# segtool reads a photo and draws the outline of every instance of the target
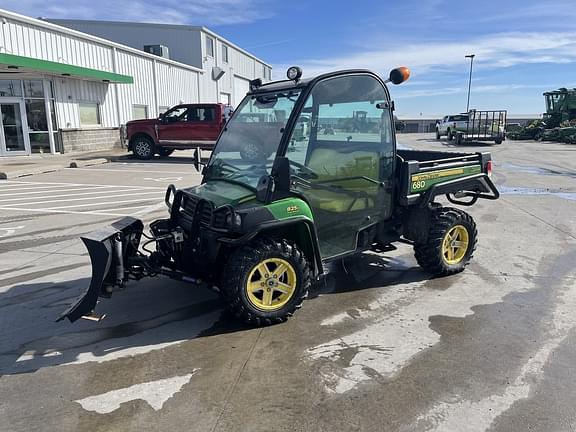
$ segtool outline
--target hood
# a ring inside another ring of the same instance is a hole
[[[255,193],[250,188],[220,180],[211,180],[208,182],[201,185],[185,189],[186,191],[199,197],[213,202],[216,208],[225,205],[231,205],[235,207],[250,201],[255,200]]]
[[[127,127],[132,126],[139,125],[153,125],[158,123],[158,119],[142,119],[138,120],[132,120],[127,122],[126,125]]]

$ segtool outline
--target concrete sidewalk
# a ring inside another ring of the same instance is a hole
[[[0,179],[11,179],[26,176],[56,171],[66,168],[76,168],[106,163],[111,161],[125,158],[130,156],[125,149],[118,148],[109,150],[94,152],[78,153],[56,154],[37,154],[25,156],[0,158]]]

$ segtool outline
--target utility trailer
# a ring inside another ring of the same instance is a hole
[[[470,110],[468,114],[468,119],[459,131],[455,135],[455,144],[460,145],[466,142],[481,142],[492,141],[496,144],[500,144],[506,139],[506,126],[507,110]]]

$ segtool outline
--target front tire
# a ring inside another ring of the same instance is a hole
[[[221,288],[227,307],[235,316],[248,324],[258,326],[275,324],[285,321],[299,308],[306,297],[311,283],[309,265],[303,253],[296,244],[283,240],[276,240],[269,238],[261,238],[242,247],[232,253],[225,267]]]
[[[144,160],[148,160],[154,157],[155,151],[155,146],[153,141],[149,137],[143,136],[139,136],[134,138],[131,146],[134,156],[139,159]]]
[[[441,136],[439,130],[440,129],[436,129],[436,140],[440,140]]]
[[[467,266],[473,255],[477,242],[477,230],[476,225],[472,217],[464,211],[449,207],[439,207],[431,210],[430,227],[427,240],[423,242],[416,242],[414,245],[415,257],[419,265],[425,270],[437,276],[444,276],[460,272]]]

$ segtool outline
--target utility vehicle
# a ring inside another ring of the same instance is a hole
[[[127,280],[159,275],[217,288],[228,308],[239,318],[253,325],[265,325],[284,321],[300,307],[311,285],[322,278],[330,262],[370,250],[385,253],[395,249],[394,243],[402,241],[413,245],[417,262],[432,275],[447,275],[462,271],[472,257],[477,241],[476,224],[466,212],[434,202],[441,195],[456,205],[472,205],[479,199],[497,199],[499,194],[490,178],[491,158],[489,153],[454,153],[427,151],[397,150],[393,117],[393,106],[386,83],[400,84],[410,76],[407,68],[393,69],[387,82],[367,70],[351,70],[329,73],[310,79],[301,79],[301,69],[293,67],[288,70],[288,80],[263,84],[258,80],[252,81],[250,90],[221,133],[212,156],[204,168],[202,185],[177,190],[172,184],[165,195],[170,216],[150,223],[150,234],[144,234],[141,220],[128,217],[82,238],[89,252],[93,265],[90,286],[61,317],[74,321],[81,317],[99,320],[93,311],[99,297],[109,297],[116,287],[123,287]],[[353,118],[357,111],[366,111],[366,117],[379,127],[353,132],[338,128],[338,119]],[[260,159],[246,160],[239,155],[242,144],[266,150],[258,152]],[[261,114],[259,122],[242,122],[246,114]],[[332,133],[319,132],[326,123],[331,125]],[[197,151],[195,164],[198,169],[201,162]]]

